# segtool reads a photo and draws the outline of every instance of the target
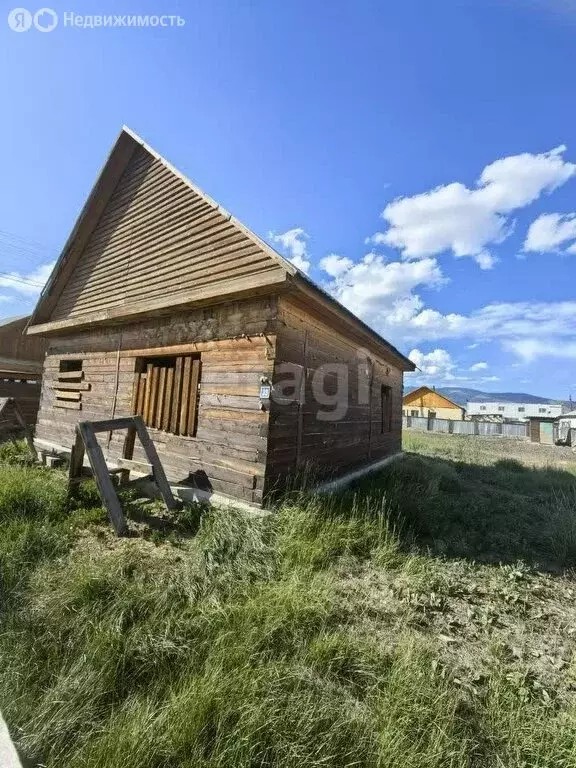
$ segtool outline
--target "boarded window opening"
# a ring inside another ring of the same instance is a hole
[[[60,408],[78,410],[82,410],[82,391],[88,387],[83,382],[83,363],[82,359],[61,359],[59,362],[59,370],[56,381],[53,386],[54,401],[53,403],[55,407]]]
[[[392,431],[392,390],[390,386],[385,385],[381,385],[381,435]]]
[[[177,435],[186,436],[195,436],[197,428],[201,363],[199,355],[139,358],[136,364],[136,379],[134,393],[133,412],[142,417],[147,426]]]

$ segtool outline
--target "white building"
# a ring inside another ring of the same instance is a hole
[[[526,403],[500,402],[496,401],[492,402],[478,402],[468,401],[466,411],[469,418],[491,418],[498,417],[502,419],[513,420],[525,420],[535,417],[548,417],[555,418],[560,416],[562,412],[562,406],[558,404]]]

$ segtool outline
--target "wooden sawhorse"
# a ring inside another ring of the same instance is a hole
[[[69,472],[69,491],[83,479],[83,470],[84,454],[87,454],[97,487],[117,536],[127,535],[128,529],[121,505],[101,448],[96,438],[96,433],[127,429],[128,433],[124,443],[122,458],[128,461],[132,459],[136,436],[138,436],[152,469],[152,473],[167,508],[171,510],[180,508],[180,502],[174,498],[156,449],[140,416],[134,416],[93,422],[85,421],[78,423],[76,430],[76,440],[71,452]]]

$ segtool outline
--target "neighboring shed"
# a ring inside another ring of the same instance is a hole
[[[189,480],[201,487],[260,505],[265,492],[285,483],[286,475],[312,467],[321,474],[338,474],[396,453],[401,449],[401,408],[403,372],[415,369],[409,360],[208,197],[127,128],[123,129],[84,207],[31,320],[27,333],[47,335],[49,342],[37,428],[38,443],[49,448],[71,448],[77,421],[142,414],[170,479]],[[113,433],[100,442],[110,463],[117,461],[122,448],[121,433]]]
[[[442,395],[434,389],[424,386],[422,386],[404,395],[403,400],[403,415],[417,417],[433,418],[455,420],[463,420],[465,415],[465,409],[461,406],[448,398]]]
[[[531,417],[529,420],[529,433],[531,442],[554,445],[556,438],[556,433],[557,429],[555,423],[556,419],[552,417]]]
[[[46,339],[29,337],[24,333],[30,316],[21,316],[0,320],[0,398],[14,398],[18,403],[21,412],[27,424],[33,425],[36,420],[40,397],[40,382],[42,373],[43,361],[47,344]]]
[[[561,442],[569,445],[573,445],[573,439],[576,429],[576,410],[574,410],[563,414],[557,419],[558,431],[557,439]]]

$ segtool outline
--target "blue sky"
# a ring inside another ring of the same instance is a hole
[[[12,5],[6,3],[0,30],[0,81],[4,112],[0,127],[0,316],[31,311],[37,289],[67,236],[122,123],[128,125],[208,193],[299,265],[414,359],[423,371],[412,383],[471,386],[494,391],[522,390],[551,397],[576,396],[576,185],[576,101],[574,95],[576,0],[404,0],[400,2],[277,2],[273,0],[189,2],[95,2],[51,3],[61,20],[53,32],[13,32],[5,21]],[[84,15],[179,13],[187,22],[182,28],[69,28],[62,23],[66,11]]]

